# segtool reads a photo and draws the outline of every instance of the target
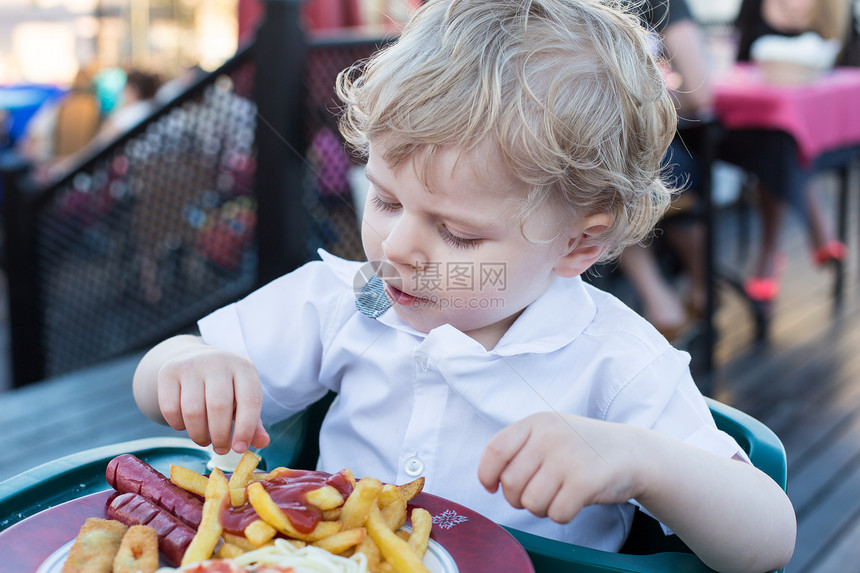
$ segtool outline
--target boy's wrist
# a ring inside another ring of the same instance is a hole
[[[630,437],[628,452],[633,483],[633,493],[631,497],[646,506],[648,500],[657,494],[662,489],[660,485],[671,462],[671,453],[667,443],[667,438],[652,430],[640,427],[628,426],[632,433]]]

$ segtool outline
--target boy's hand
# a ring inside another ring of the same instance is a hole
[[[494,494],[500,483],[505,497],[513,507],[527,509],[539,517],[547,517],[559,523],[566,523],[573,519],[584,506],[595,504],[623,503],[637,496],[637,428],[575,416],[548,412],[533,415],[503,429],[494,436],[486,448],[479,465],[478,477],[487,490]]]
[[[260,420],[262,393],[256,369],[249,360],[236,354],[200,344],[187,346],[162,364],[157,373],[157,394],[159,407],[166,422],[176,430],[186,430],[190,438],[199,445],[212,444],[216,453],[225,455],[231,448],[231,428],[233,432],[232,449],[243,453],[250,445],[260,448],[267,446],[270,439]]]

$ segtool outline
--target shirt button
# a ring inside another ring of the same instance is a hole
[[[412,477],[416,477],[422,473],[424,469],[424,463],[419,457],[415,456],[410,456],[406,461],[404,465],[404,469],[407,474]]]

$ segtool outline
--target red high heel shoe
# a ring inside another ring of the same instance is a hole
[[[836,239],[828,242],[814,250],[812,256],[814,263],[820,267],[825,265],[830,262],[844,262],[848,254],[848,249],[846,245]]]
[[[780,289],[780,282],[778,278],[772,277],[763,278],[761,277],[750,277],[744,284],[744,288],[747,295],[752,301],[759,302],[772,302],[778,296]]]
[[[751,277],[746,280],[744,284],[744,290],[751,301],[759,303],[769,303],[775,300],[780,292],[781,284],[781,277],[785,268],[786,260],[784,255],[777,255],[773,264],[773,274],[769,277]]]

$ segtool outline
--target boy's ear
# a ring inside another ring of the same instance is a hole
[[[590,267],[597,262],[609,246],[588,240],[603,233],[612,224],[612,218],[607,212],[586,217],[580,224],[578,235],[569,240],[567,253],[562,255],[554,268],[555,273],[562,277],[568,278],[577,276],[583,273]]]

